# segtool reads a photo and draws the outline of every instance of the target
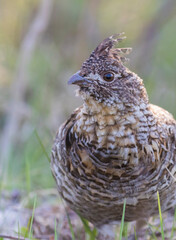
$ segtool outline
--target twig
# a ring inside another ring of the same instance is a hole
[[[31,240],[31,239],[24,237],[26,238],[22,237],[18,237],[12,236],[1,234],[0,233],[0,238],[10,239],[19,240]],[[33,238],[38,239],[49,240],[53,235],[54,237],[53,233],[52,235],[40,236],[36,236]]]

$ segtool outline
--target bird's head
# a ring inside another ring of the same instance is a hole
[[[114,48],[114,44],[120,41],[126,37],[120,36],[123,34],[118,34],[105,39],[102,43],[100,43],[97,47],[91,54],[89,58],[84,62],[80,70],[69,79],[68,84],[74,84],[79,86],[79,95],[83,98],[85,102],[91,100],[101,103],[107,106],[115,106],[122,103],[128,106],[133,105],[138,105],[144,102],[148,102],[147,94],[142,81],[136,74],[130,71],[124,66],[124,63],[127,59],[123,56],[131,51],[131,48]]]

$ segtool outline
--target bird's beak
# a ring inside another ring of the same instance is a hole
[[[89,80],[79,75],[79,72],[76,73],[69,79],[68,84],[82,85],[86,85],[89,81]]]

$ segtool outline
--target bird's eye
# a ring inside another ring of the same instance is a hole
[[[103,79],[108,82],[110,82],[114,80],[114,74],[110,72],[108,72],[103,75]]]

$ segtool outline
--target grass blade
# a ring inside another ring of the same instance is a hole
[[[18,221],[18,240],[20,239],[21,232],[20,231],[20,223]]]
[[[126,204],[126,199],[124,200],[123,209],[122,217],[121,221],[120,232],[119,240],[122,240],[122,236],[124,225],[125,212]]]
[[[57,231],[57,227],[56,218],[55,220],[55,229],[54,227],[55,232],[54,236],[54,240],[58,240]]]
[[[159,192],[157,191],[158,205],[160,219],[160,223],[161,231],[162,240],[166,239],[165,238],[164,236],[163,223],[161,209],[160,201]]]
[[[173,239],[175,227],[176,217],[176,210],[175,208],[174,217],[172,228],[170,239],[171,240]]]
[[[157,240],[156,236],[152,228],[153,226],[150,224],[148,224],[148,227],[151,232],[151,234],[154,240]]]
[[[89,222],[81,216],[78,214],[83,224],[84,228],[85,231],[88,236],[89,237],[85,239],[91,240],[95,240],[97,235],[97,229],[95,228],[92,230],[89,225]]]
[[[128,223],[124,223],[124,236],[126,240],[128,239]]]
[[[35,197],[34,200],[33,209],[30,223],[29,234],[29,240],[32,236],[32,228],[34,216],[36,205],[37,197]]]
[[[135,240],[137,240],[137,238],[135,226],[134,227],[134,232]]]
[[[72,226],[70,218],[67,212],[66,212],[69,225],[72,237],[72,240],[76,240],[75,235],[73,230],[73,226]]]
[[[39,136],[37,131],[36,130],[34,131],[38,141],[46,157],[50,164],[50,160],[51,161],[49,156],[46,150],[46,149],[43,144],[40,137]]]
[[[30,193],[31,188],[31,184],[30,169],[30,164],[27,158],[26,157],[25,164],[25,172],[26,182],[26,186],[28,194]]]

